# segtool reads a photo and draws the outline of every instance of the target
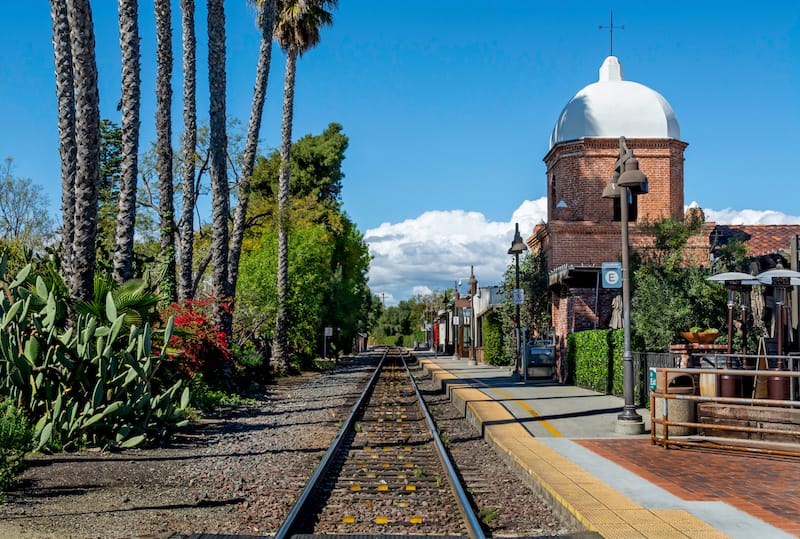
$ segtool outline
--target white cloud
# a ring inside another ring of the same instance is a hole
[[[751,209],[737,210],[726,208],[722,210],[717,210],[702,208],[707,221],[721,224],[738,225],[757,225],[800,224],[800,216],[793,216],[772,210],[755,210]]]
[[[507,252],[513,238],[515,223],[519,223],[522,236],[527,238],[535,225],[546,218],[546,197],[531,201],[525,200],[513,213],[509,222],[488,221],[482,213],[461,210],[431,211],[395,224],[387,223],[366,231],[365,239],[373,256],[369,276],[369,285],[374,294],[383,295],[388,306],[402,299],[452,287],[455,280],[461,280],[465,286],[472,265],[479,285],[498,284],[511,259]]]
[[[519,223],[523,238],[527,238],[536,224],[546,219],[547,199],[543,197],[535,200],[524,200],[512,214],[509,221],[488,221],[481,212],[459,210],[429,211],[398,223],[384,223],[365,232],[365,239],[373,256],[369,276],[369,284],[372,292],[382,298],[386,305],[394,305],[400,300],[452,287],[455,281],[460,280],[463,284],[461,290],[465,291],[471,265],[480,285],[498,284],[504,271],[513,260],[507,252],[513,238],[515,223]],[[707,220],[721,224],[800,224],[800,217],[769,210],[735,210],[728,208],[721,210],[703,208]]]

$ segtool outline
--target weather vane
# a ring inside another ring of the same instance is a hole
[[[610,56],[613,56],[613,32],[614,28],[621,29],[619,30],[624,30],[624,25],[615,27],[613,23],[613,10],[610,10],[610,24],[607,26],[599,25],[598,29],[604,29],[608,28],[610,31]]]

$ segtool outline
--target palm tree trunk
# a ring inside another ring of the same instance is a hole
[[[99,174],[100,125],[95,42],[91,8],[88,0],[67,0],[74,79],[75,83],[76,137],[77,145],[75,187],[73,256],[70,262],[71,272],[70,293],[74,300],[88,300],[93,294],[93,281],[96,256],[95,243],[97,228],[97,206]]]
[[[184,106],[183,115],[184,123],[183,146],[183,197],[182,214],[180,222],[179,296],[182,301],[193,297],[192,275],[193,257],[195,192],[194,184],[195,176],[195,160],[197,135],[196,112],[196,40],[194,24],[195,0],[181,0],[182,20],[183,66],[184,79],[183,96]]]
[[[156,148],[156,167],[158,176],[159,194],[161,278],[160,291],[167,301],[173,301],[177,299],[176,283],[174,217],[174,192],[172,168],[172,136],[171,114],[172,92],[171,81],[173,60],[172,53],[171,8],[169,0],[155,0],[155,11],[157,42],[157,61],[156,98],[157,103],[156,120],[157,143]]]
[[[70,282],[71,270],[72,246],[74,234],[76,142],[75,129],[75,99],[69,24],[66,0],[51,0],[51,13],[53,25],[53,41],[58,116],[59,148],[61,163],[62,197],[62,269],[66,282]]]
[[[254,167],[265,100],[271,59],[272,35],[275,19],[275,0],[267,0],[260,7],[259,22],[262,33],[252,105],[247,138],[244,152],[241,179],[239,186],[237,204],[234,215],[230,246],[228,278],[230,290],[235,293],[240,259],[250,193],[250,182]]]
[[[229,193],[226,156],[227,146],[226,119],[226,78],[225,17],[223,0],[207,0],[209,86],[210,152],[210,168],[212,199],[212,291],[217,300],[215,304],[214,321],[228,336],[232,331],[232,319],[229,312],[220,304],[229,300],[231,295],[228,286],[228,248]]]
[[[132,277],[134,235],[136,214],[136,198],[138,175],[138,157],[140,114],[140,56],[138,22],[138,0],[119,0],[118,10],[119,14],[120,46],[122,57],[122,81],[121,98],[122,120],[122,157],[120,177],[120,184],[113,265],[114,278],[119,284]]]
[[[272,363],[284,371],[289,369],[288,322],[288,241],[289,213],[290,173],[290,154],[293,118],[293,110],[296,63],[298,53],[296,47],[290,47],[286,52],[286,64],[284,85],[283,112],[281,135],[281,161],[279,175],[278,198],[278,260],[277,283],[277,310]]]

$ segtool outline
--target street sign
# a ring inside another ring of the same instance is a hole
[[[602,278],[602,284],[604,288],[622,288],[622,270],[621,263],[617,262],[605,262],[601,264]]]
[[[329,337],[333,335],[333,328],[331,327],[325,327],[324,330],[324,336]]]
[[[519,288],[515,288],[513,291],[513,304],[516,305],[523,305],[524,303],[524,289]]]
[[[454,316],[453,319],[453,325],[457,326],[460,325],[459,320],[459,316]]]

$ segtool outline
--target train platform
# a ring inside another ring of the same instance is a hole
[[[482,433],[485,439],[528,479],[530,485],[569,517],[605,538],[659,538],[676,537],[705,538],[800,538],[800,460],[794,458],[698,448],[665,448],[651,444],[649,409],[638,409],[645,422],[645,435],[622,435],[615,432],[616,419],[623,407],[623,399],[571,386],[544,381],[518,381],[509,368],[470,364],[469,360],[414,351],[422,367],[450,394],[451,400]]]

